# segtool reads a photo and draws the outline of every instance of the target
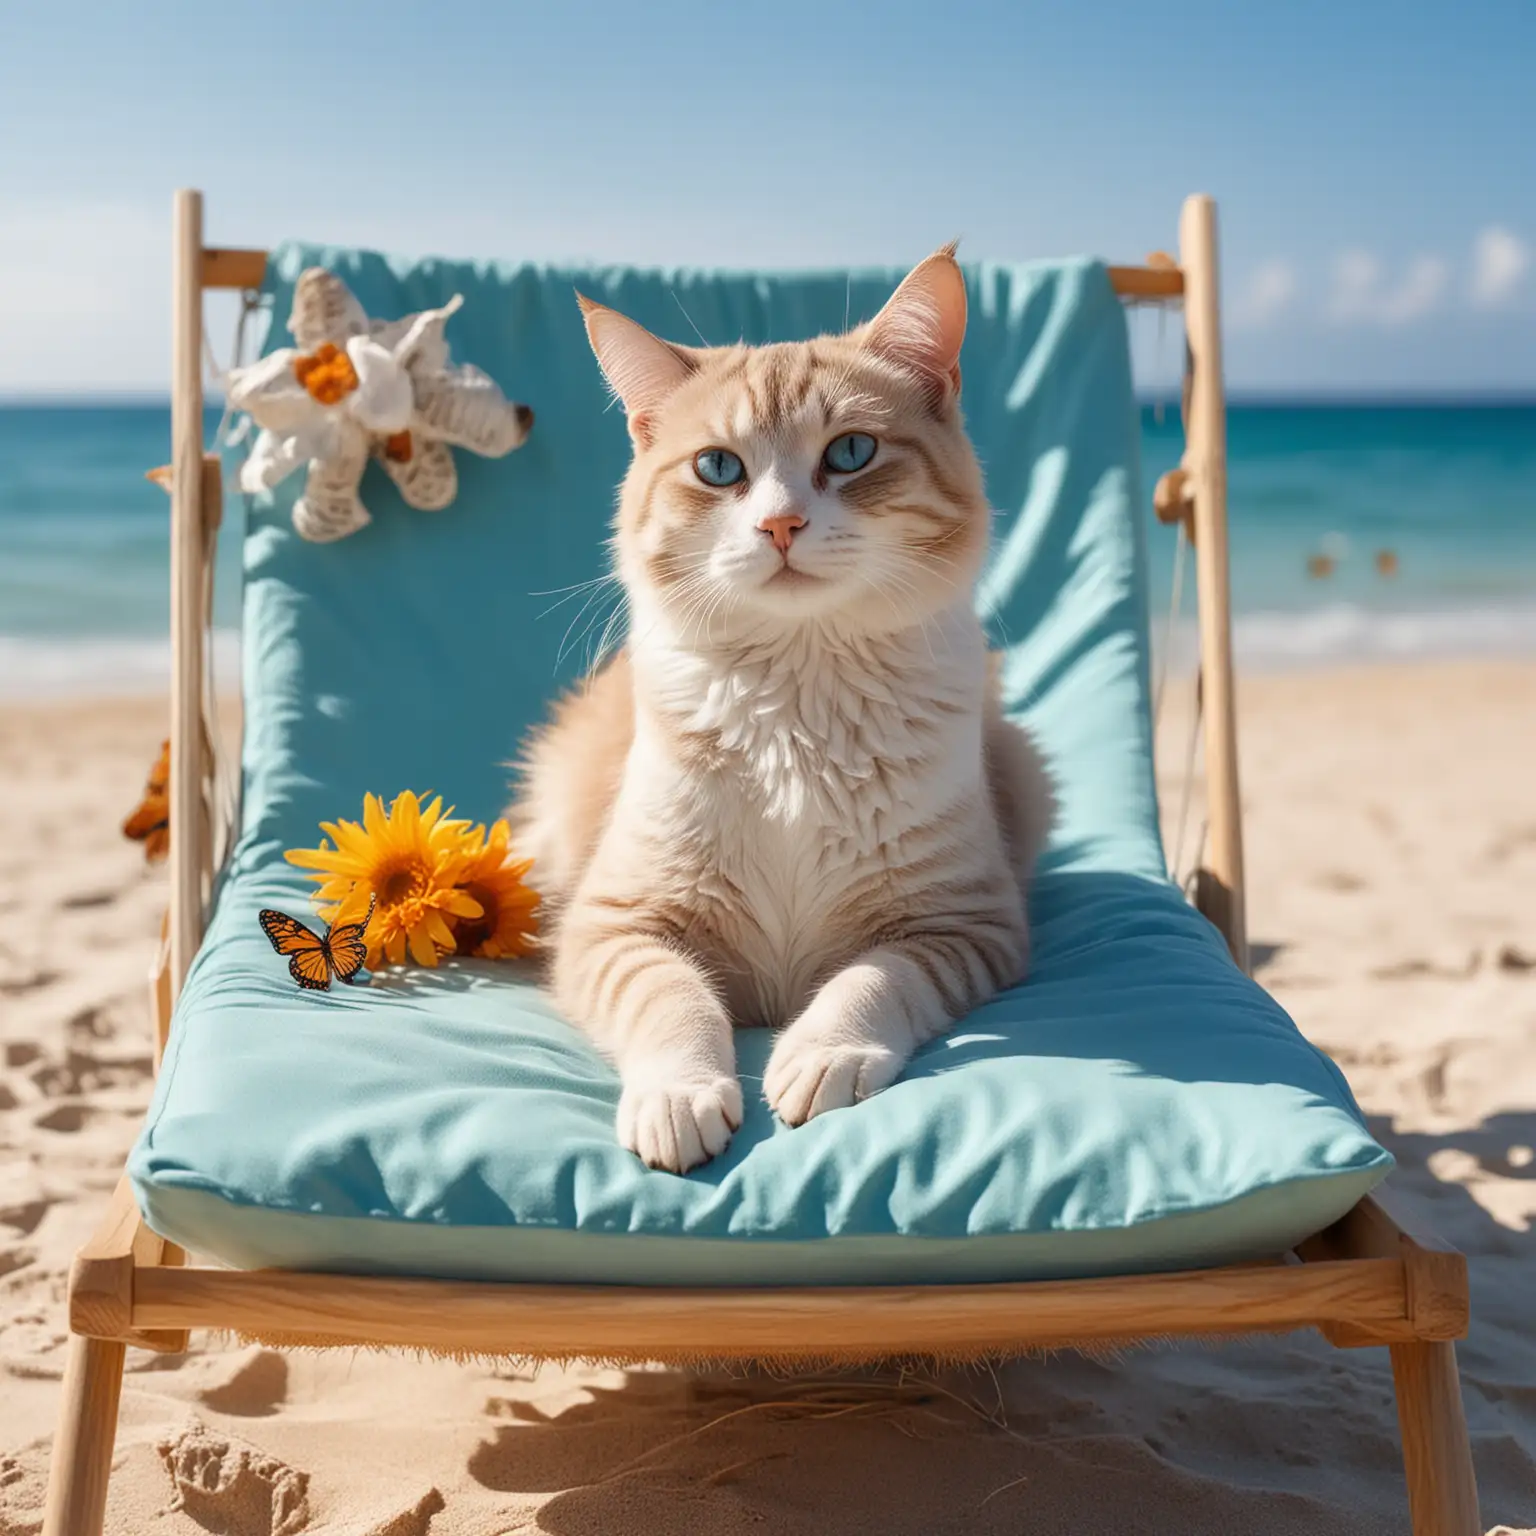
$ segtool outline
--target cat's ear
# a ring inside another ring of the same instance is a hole
[[[960,389],[959,357],[966,327],[967,299],[964,277],[955,258],[956,242],[934,253],[910,272],[883,308],[864,329],[863,346],[921,378],[932,390],[936,408]]]
[[[631,436],[643,446],[650,447],[652,418],[655,411],[698,367],[685,349],[677,348],[653,335],[635,321],[577,293],[590,343],[607,381],[624,406]]]

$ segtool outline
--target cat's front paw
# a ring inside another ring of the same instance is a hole
[[[741,1086],[734,1078],[724,1076],[702,1081],[624,1085],[618,1107],[617,1132],[620,1143],[652,1168],[682,1174],[723,1152],[743,1118]]]
[[[886,1046],[863,1041],[842,1040],[793,1025],[777,1040],[764,1076],[764,1092],[770,1106],[783,1122],[794,1127],[830,1110],[848,1107],[884,1089],[899,1075],[905,1058]]]

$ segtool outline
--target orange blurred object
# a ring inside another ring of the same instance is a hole
[[[168,795],[170,742],[166,739],[146,781],[144,794],[139,805],[123,823],[122,829],[124,837],[143,843],[147,863],[163,862],[169,850],[169,802]]]

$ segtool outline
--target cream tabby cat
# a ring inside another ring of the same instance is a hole
[[[1002,717],[971,592],[989,541],[989,513],[978,465],[960,419],[958,358],[967,318],[964,281],[950,247],[917,266],[873,322],[840,336],[761,347],[686,348],[662,341],[615,311],[581,300],[597,360],[626,410],[635,455],[620,496],[615,551],[629,606],[629,644],[531,741],[514,818],[551,916],[552,986],[559,1005],[619,1067],[618,1138],[652,1167],[683,1172],[722,1152],[742,1117],[732,1024],[782,1025],[762,1084],[769,1104],[791,1126],[874,1094],[894,1081],[915,1048],[1024,974],[1028,951],[1022,887],[1051,818],[1050,789],[1028,738]]]

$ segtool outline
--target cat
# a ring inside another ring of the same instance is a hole
[[[1026,973],[1025,886],[1054,811],[1050,779],[1028,735],[1001,714],[996,673],[970,599],[989,541],[990,507],[958,406],[967,291],[951,245],[914,268],[875,319],[844,334],[766,346],[686,347],[659,339],[625,316],[578,295],[593,351],[626,416],[634,454],[621,491],[613,549],[630,611],[626,647],[558,706],[528,743],[510,817],[544,898],[550,982],[556,1003],[619,1069],[618,1139],[649,1166],[682,1173],[721,1153],[743,1118],[732,1027],[756,1024],[779,1029],[762,1085],[769,1105],[790,1126],[855,1103],[890,1085],[916,1048]]]

